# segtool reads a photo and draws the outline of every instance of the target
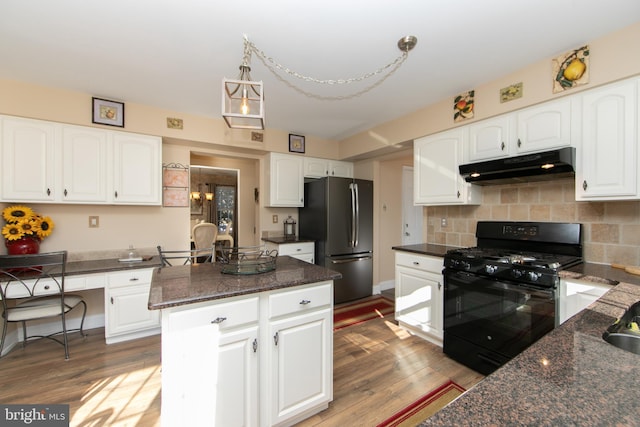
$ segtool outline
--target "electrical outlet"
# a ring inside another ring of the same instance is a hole
[[[274,223],[278,223],[278,215],[273,215],[272,218],[272,222]]]
[[[447,219],[448,218],[441,218],[441,227],[447,227],[448,224]]]
[[[89,216],[89,228],[98,228],[99,226],[99,216]]]

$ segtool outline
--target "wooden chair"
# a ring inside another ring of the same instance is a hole
[[[4,347],[8,323],[21,321],[23,333],[23,348],[30,339],[48,338],[62,345],[65,351],[65,359],[69,359],[68,338],[68,333],[78,331],[84,336],[83,327],[87,306],[81,295],[65,294],[65,282],[67,251],[60,251],[40,254],[0,256],[0,296],[2,303],[4,325],[0,345],[0,356]],[[33,320],[55,317],[61,317],[62,330],[46,336],[38,335],[28,336],[26,322]],[[79,329],[67,329],[67,313],[79,305],[83,305],[83,312]],[[8,300],[17,300],[14,306],[9,305]],[[58,338],[57,335],[62,335],[62,339]]]
[[[177,265],[200,264],[200,263],[215,262],[214,255],[214,246],[201,249],[179,250],[164,250],[159,244],[157,248],[163,267]]]

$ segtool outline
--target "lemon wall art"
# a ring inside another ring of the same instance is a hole
[[[575,50],[566,53],[552,60],[553,93],[557,93],[589,82],[589,47],[586,45]]]

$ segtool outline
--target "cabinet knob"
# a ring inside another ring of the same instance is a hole
[[[45,285],[44,288],[45,290],[49,290],[50,288],[50,286],[49,285]]]
[[[278,333],[277,331],[273,337],[274,339],[274,344],[277,346],[278,345],[279,337]]]
[[[582,186],[584,191],[586,191],[588,186],[586,180],[583,180],[583,182]]]
[[[505,147],[505,143],[503,141],[501,144],[501,151],[504,151]]]
[[[457,198],[460,198],[461,194],[460,191],[457,191]]]
[[[134,282],[134,281],[138,281],[140,279],[136,277],[133,277],[129,279],[129,281]]]
[[[66,190],[65,188],[63,193],[65,197],[68,195],[67,188]]]
[[[118,193],[116,190],[114,193],[114,197],[117,198],[118,197]]]
[[[113,305],[114,304],[114,300],[112,296],[110,299],[110,303]]]
[[[252,344],[253,352],[256,353],[257,351],[257,345],[258,347],[257,339],[254,339]]]
[[[418,266],[421,264],[417,261],[415,261],[414,260],[413,265]]]
[[[51,195],[51,191],[48,187],[46,192],[47,194],[47,196],[49,196]]]
[[[303,300],[299,303],[302,305],[307,305],[311,303],[311,301],[309,300],[305,300],[307,299]]]
[[[228,318],[225,317],[218,317],[210,322],[213,324],[219,324],[223,322]]]
[[[438,282],[438,290],[440,290],[442,286],[440,282]]]
[[[522,143],[520,139],[518,137],[517,146],[520,148],[521,147]]]

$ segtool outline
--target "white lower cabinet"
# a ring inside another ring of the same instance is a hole
[[[557,316],[558,320],[557,325],[561,324],[590,305],[613,287],[609,285],[590,281],[570,280],[561,279],[560,284],[560,289],[558,299],[558,311]]]
[[[150,283],[153,269],[140,269],[124,272],[111,273],[107,274],[105,292],[105,339],[108,344],[151,335],[158,333],[160,328],[160,313],[156,310],[149,310],[148,306]]]
[[[443,333],[443,277],[441,272],[443,268],[443,258],[397,251],[396,255],[395,292],[395,317],[399,325],[412,333],[438,345],[442,347]]]
[[[292,425],[326,408],[332,398],[333,358],[332,324],[333,284],[329,281],[294,287],[281,290],[169,308],[162,311],[162,425],[259,426]]]

